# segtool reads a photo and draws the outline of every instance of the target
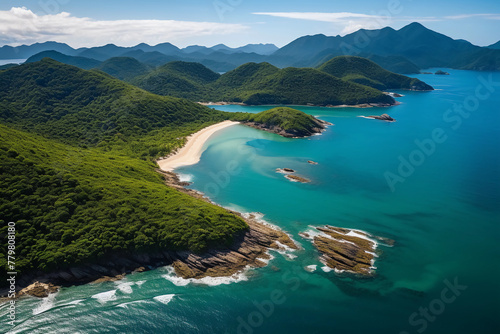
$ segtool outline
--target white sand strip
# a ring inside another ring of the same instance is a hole
[[[239,122],[229,121],[224,121],[205,128],[189,136],[185,145],[174,154],[162,160],[158,160],[157,162],[160,168],[164,171],[172,171],[176,168],[183,166],[192,165],[198,163],[204,150],[203,147],[206,141],[216,132],[227,127],[239,124]]]

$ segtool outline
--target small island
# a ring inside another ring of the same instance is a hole
[[[314,245],[321,254],[320,261],[328,267],[335,270],[338,273],[345,272],[349,272],[366,276],[373,276],[375,258],[377,257],[376,252],[379,240],[387,245],[393,246],[394,240],[374,236],[366,232],[327,225],[323,227],[316,227],[314,231],[310,232],[300,233],[302,237],[312,240]]]
[[[450,75],[450,73],[440,70],[439,70],[435,72],[435,75]]]
[[[284,137],[291,138],[300,138],[322,133],[330,123],[323,121],[296,109],[285,107],[277,107],[256,114],[248,113],[234,113],[231,118],[233,121],[238,121],[242,124],[261,130],[277,134]]]
[[[385,121],[390,122],[395,122],[395,119],[394,119],[387,114],[383,114],[379,116],[376,115],[366,116],[366,118],[376,119]]]

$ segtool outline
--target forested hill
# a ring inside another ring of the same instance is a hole
[[[140,87],[157,94],[184,97],[193,100],[206,101],[221,101],[240,102],[253,105],[265,104],[330,105],[372,103],[392,104],[396,101],[376,89],[355,83],[346,81],[313,68],[288,68],[280,69],[268,63],[247,63],[217,78],[218,75],[200,64],[195,65],[200,68],[198,73],[203,73],[210,80],[194,77],[189,71],[177,69],[179,62],[175,62],[175,71],[169,63],[161,68],[146,75],[130,81]],[[183,68],[187,68],[189,63],[183,63]],[[188,66],[196,66],[192,64]]]
[[[0,122],[33,132],[68,143],[81,143],[95,145],[102,141],[110,141],[118,138],[124,140],[136,136],[142,136],[165,127],[177,127],[189,124],[202,124],[208,122],[220,121],[224,119],[223,113],[211,109],[183,99],[155,95],[99,72],[87,71],[46,58],[41,61],[11,68],[0,73]]]
[[[345,80],[369,86],[380,90],[397,89],[420,90],[420,91],[433,90],[433,88],[420,80],[391,72],[384,69],[369,59],[353,56],[338,56],[324,63],[318,68],[319,70]]]
[[[219,207],[189,196],[165,185],[152,160],[160,155],[166,155],[184,143],[183,138],[207,125],[226,119],[229,115],[186,100],[154,95],[99,72],[83,70],[48,59],[19,66],[0,72],[0,226],[0,268],[6,268],[7,222],[16,222],[17,271],[26,278],[75,266],[91,264],[110,256],[125,258],[130,254],[178,250],[198,252],[230,243],[235,235],[248,227],[242,219]],[[4,269],[0,275],[0,286],[7,284]]]

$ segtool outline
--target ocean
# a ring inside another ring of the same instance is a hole
[[[500,73],[449,70],[450,76],[415,75],[437,89],[431,92],[394,91],[405,96],[396,99],[402,104],[387,108],[327,108],[294,106],[333,124],[323,134],[303,139],[288,139],[240,125],[227,128],[217,133],[208,141],[200,163],[177,169],[183,179],[193,182],[190,187],[204,192],[219,205],[246,213],[252,213],[289,233],[302,247],[299,251],[283,253],[271,251],[273,258],[267,267],[249,270],[236,277],[195,281],[176,278],[169,267],[128,275],[125,280],[65,288],[46,299],[26,298],[17,302],[17,325],[9,333],[349,333],[469,333],[500,333],[500,291],[498,284],[500,269],[500,130]],[[361,278],[325,270],[309,240],[300,237],[299,233],[325,224],[358,229],[395,240],[393,247],[380,245],[374,278]],[[275,170],[284,166],[311,180],[308,184],[290,182]],[[270,108],[228,105],[216,108],[227,111],[259,112]],[[387,113],[397,121],[392,123],[359,117]],[[8,309],[6,304],[0,306],[0,318],[4,320]],[[10,328],[2,321],[0,329],[6,331]]]

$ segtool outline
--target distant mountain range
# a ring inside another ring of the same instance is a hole
[[[488,48],[493,49],[500,49],[500,41],[497,42],[493,44],[488,46]]]
[[[54,50],[68,56],[76,56],[101,61],[114,57],[132,57],[150,66],[159,66],[171,61],[178,60],[200,63],[217,72],[227,72],[243,64],[250,62],[267,62],[278,67],[316,67],[338,55],[353,55],[370,59],[386,69],[398,73],[417,73],[422,69],[434,67],[443,67],[473,70],[500,70],[500,41],[487,47],[476,46],[464,40],[456,40],[431,30],[418,23],[412,23],[398,30],[388,27],[377,30],[368,30],[362,29],[345,36],[326,36],[321,34],[301,37],[279,49],[274,44],[251,44],[237,48],[231,48],[222,44],[209,47],[194,45],[181,49],[169,43],[164,43],[153,46],[144,43],[131,47],[121,47],[111,44],[99,47],[74,49],[63,43],[49,42],[17,47],[5,46],[0,49],[0,59],[25,59],[41,52]]]

